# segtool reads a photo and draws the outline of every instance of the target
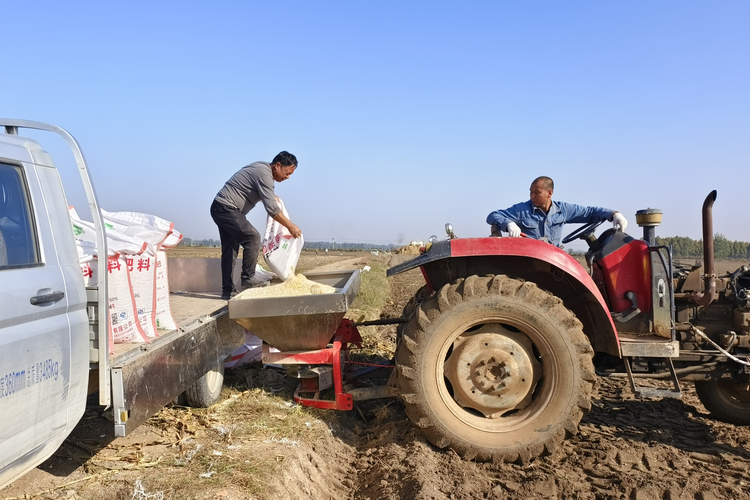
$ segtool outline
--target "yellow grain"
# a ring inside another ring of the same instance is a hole
[[[303,274],[299,274],[282,283],[263,287],[252,288],[245,290],[236,296],[237,299],[280,297],[336,293],[337,289],[328,285],[323,284],[307,279]]]

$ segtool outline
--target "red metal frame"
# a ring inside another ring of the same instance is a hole
[[[269,352],[268,344],[263,344],[262,361],[267,364],[300,364],[333,365],[333,380],[335,396],[335,400],[327,400],[319,399],[319,392],[315,393],[313,397],[303,397],[303,383],[298,386],[294,394],[294,400],[298,403],[323,409],[351,410],[353,406],[353,398],[351,394],[343,392],[343,368],[342,357],[346,359],[351,343],[361,348],[362,339],[356,327],[349,319],[343,319],[334,333],[332,347],[310,351],[280,352]]]
[[[435,291],[433,286],[430,281],[428,276],[424,269],[424,267],[420,267],[420,270],[422,274],[428,288],[430,292],[431,293]]]
[[[651,270],[651,256],[648,243],[641,240],[632,240],[598,261],[602,270],[602,278],[611,302],[613,311],[623,312],[632,307],[630,300],[625,297],[626,291],[632,291],[636,294],[638,306],[643,312],[650,314],[652,310]]]
[[[498,238],[467,238],[451,240],[451,257],[474,256],[486,256],[497,255],[529,257],[547,262],[563,270],[585,285],[602,303],[606,309],[606,304],[592,279],[578,261],[566,252],[548,243],[530,238]]]

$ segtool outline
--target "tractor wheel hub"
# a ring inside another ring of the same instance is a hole
[[[509,411],[522,408],[529,404],[534,387],[541,376],[542,368],[534,356],[531,343],[525,335],[508,330],[499,324],[487,324],[477,331],[463,334],[454,341],[453,350],[443,366],[445,376],[452,385],[454,399],[460,406],[473,409],[482,413],[488,418],[497,418]]]

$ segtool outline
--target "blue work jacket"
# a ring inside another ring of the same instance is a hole
[[[532,201],[528,200],[504,210],[498,210],[488,214],[487,223],[491,225],[496,224],[499,229],[507,232],[507,222],[515,222],[524,234],[532,238],[546,241],[560,248],[564,223],[587,223],[611,219],[614,210],[598,207],[587,207],[553,200],[549,210],[546,214],[541,208],[533,206]]]

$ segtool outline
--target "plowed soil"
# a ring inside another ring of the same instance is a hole
[[[321,429],[313,434],[300,434],[300,439],[273,439],[263,442],[230,433],[235,399],[253,397],[273,405],[267,416],[269,420],[292,419],[300,410],[285,410],[283,401],[290,401],[295,382],[259,365],[227,378],[237,391],[205,416],[186,415],[184,410],[170,407],[126,438],[115,439],[108,435],[111,424],[92,411],[55,457],[0,492],[0,498],[244,499],[248,498],[363,499],[529,499],[538,498],[668,500],[750,499],[750,429],[715,421],[700,403],[690,383],[683,383],[683,399],[636,400],[624,378],[599,378],[594,388],[591,411],[584,417],[577,433],[553,453],[524,464],[477,463],[462,459],[450,450],[440,450],[429,444],[407,418],[403,407],[397,399],[381,399],[358,403],[355,412],[315,411],[302,414],[299,426]],[[390,278],[390,298],[381,316],[395,318],[424,282],[418,270]],[[274,457],[277,465],[271,474],[259,471],[247,473],[236,465],[242,449],[256,456]],[[202,476],[184,466],[192,450],[198,451],[197,443],[214,454]],[[369,327],[386,343],[395,341],[395,326]],[[373,258],[392,259],[391,265],[409,256],[372,256],[363,253],[355,263],[362,264]],[[235,468],[219,468],[218,463],[233,463],[225,455],[234,457]],[[191,480],[195,486],[187,491],[178,483]],[[338,265],[331,257],[325,257],[329,269]],[[730,263],[718,271],[737,268],[741,263]],[[348,260],[344,268],[354,263],[347,254],[338,260]],[[252,474],[264,478],[260,484],[252,482]],[[101,446],[86,445],[101,436]],[[128,456],[133,467],[119,466]]]

